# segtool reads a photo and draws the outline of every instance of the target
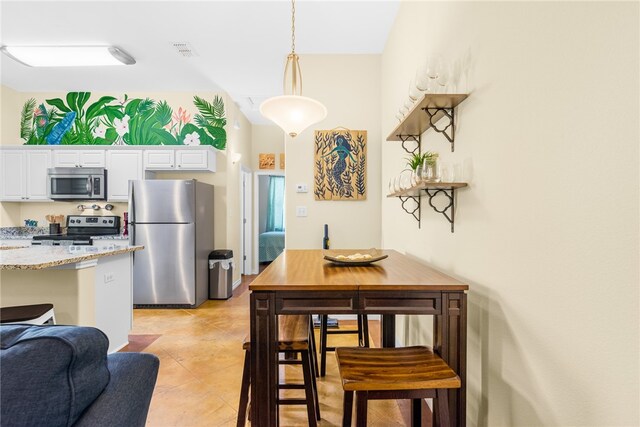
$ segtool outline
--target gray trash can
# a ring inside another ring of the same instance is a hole
[[[226,299],[230,298],[232,294],[233,274],[233,251],[224,249],[212,251],[209,255],[209,299]]]

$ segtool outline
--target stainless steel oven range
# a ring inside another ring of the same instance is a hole
[[[93,245],[92,236],[117,235],[120,233],[120,217],[116,216],[73,215],[68,215],[66,223],[67,230],[65,234],[59,234],[39,235],[32,237],[32,245],[49,245],[54,246],[77,245]]]

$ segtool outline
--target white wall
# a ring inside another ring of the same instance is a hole
[[[446,51],[451,59],[467,57],[472,65],[472,95],[458,108],[456,150],[453,154],[443,136],[428,131],[422,138],[425,149],[439,151],[443,158],[463,165],[471,187],[458,192],[455,233],[451,234],[446,220],[427,206],[422,208],[422,227],[400,209],[399,200],[382,198],[382,239],[385,247],[403,250],[469,283],[468,352],[468,425],[499,426],[530,425],[639,426],[639,319],[638,315],[639,251],[638,97],[639,89],[639,3],[569,2],[403,2],[382,57],[382,134],[386,137],[398,121],[393,117],[407,95],[408,82],[427,51]],[[404,154],[398,143],[386,142],[382,144],[382,183],[402,170]],[[412,318],[406,332],[409,341],[428,339],[428,324]]]
[[[259,154],[264,153],[274,153],[276,160],[275,171],[280,171],[280,154],[285,152],[284,147],[284,132],[278,127],[274,125],[252,125],[252,147],[251,158],[248,163],[254,171],[259,170]]]
[[[323,224],[329,224],[331,248],[369,248],[380,246],[380,146],[381,142],[380,127],[380,55],[303,55],[300,60],[304,80],[303,95],[317,99],[327,107],[328,115],[326,119],[303,132],[294,139],[286,137],[287,176],[286,183],[286,246],[291,249],[322,248]],[[368,130],[367,157],[367,199],[362,201],[315,201],[313,191],[313,130],[328,130],[339,126],[355,130]],[[308,217],[296,217],[296,206],[307,206]],[[307,183],[309,193],[295,193],[295,186],[299,183]]]
[[[17,92],[5,86],[0,85],[0,145],[8,145],[10,140],[13,145],[14,140],[19,141],[19,130],[20,110],[14,111],[17,102],[14,98],[17,96]],[[20,212],[20,204],[16,203],[0,203],[0,226],[12,226],[20,223],[21,219]],[[16,123],[15,128],[9,124]],[[14,135],[17,129],[18,134]]]

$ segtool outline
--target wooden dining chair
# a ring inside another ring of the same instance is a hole
[[[356,395],[356,426],[363,426],[367,425],[367,405],[369,400],[380,399],[412,399],[412,425],[419,425],[420,420],[419,416],[423,398],[434,398],[434,411],[442,426],[450,426],[448,404],[448,390],[461,387],[460,379],[447,363],[427,347],[421,346],[400,348],[337,348],[336,355],[344,392],[343,411],[343,427],[351,426],[352,410],[354,391]]]
[[[328,315],[323,314],[319,315],[320,325],[320,376],[324,377],[326,374],[326,355],[327,351],[335,351],[336,347],[331,347],[327,345],[328,335],[337,334],[358,334],[358,345],[362,347],[369,347],[368,319],[366,314],[361,314],[357,315],[358,324],[356,329],[328,329]]]
[[[309,426],[317,427],[317,421],[321,420],[316,378],[315,351],[313,333],[313,326],[310,315],[282,315],[278,317],[279,332],[278,351],[286,356],[301,354],[301,361],[295,357],[286,357],[279,360],[279,364],[284,365],[292,364],[301,365],[303,373],[303,384],[282,383],[278,384],[278,390],[293,389],[305,389],[305,399],[289,398],[281,398],[278,391],[277,405],[306,405]],[[245,356],[237,421],[237,426],[241,427],[245,425],[249,403],[251,346],[250,339],[246,337],[243,344]]]

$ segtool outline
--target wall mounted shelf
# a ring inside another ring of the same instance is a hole
[[[448,221],[451,225],[451,232],[454,233],[455,207],[455,190],[460,188],[467,187],[468,183],[456,182],[449,183],[443,182],[437,183],[422,183],[401,191],[391,193],[386,197],[398,197],[401,201],[403,210],[414,217],[417,221],[420,228],[421,216],[421,196],[425,195],[428,196],[429,205],[437,212],[442,214]],[[441,207],[433,203],[433,199],[440,194],[448,199],[446,205]]]
[[[420,135],[432,127],[435,131],[443,134],[451,144],[451,151],[454,152],[455,132],[455,108],[468,97],[468,94],[424,94],[422,99],[416,103],[413,107],[387,138],[387,141],[402,141],[403,147],[407,152],[412,153],[420,149]],[[417,143],[416,148],[411,151],[404,145],[409,140]],[[437,126],[438,120],[445,118],[446,125]]]

